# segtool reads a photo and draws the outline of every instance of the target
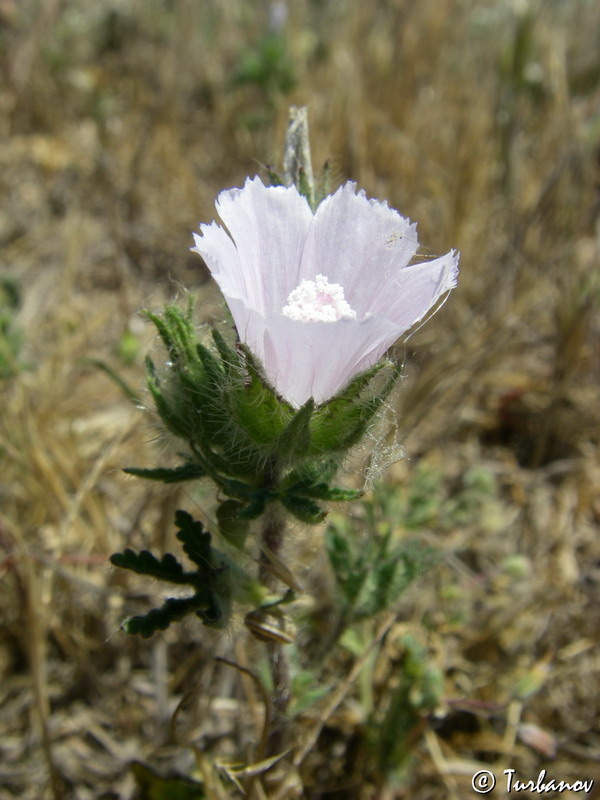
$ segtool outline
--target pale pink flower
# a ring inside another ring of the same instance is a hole
[[[194,234],[195,250],[202,256],[225,297],[239,335],[263,365],[267,378],[279,394],[297,409],[312,396],[318,405],[332,397],[355,375],[376,363],[390,346],[429,311],[443,294],[456,285],[459,255],[453,251],[434,260],[410,264],[418,249],[416,225],[382,202],[371,200],[350,181],[324,199],[313,213],[306,199],[293,187],[265,187],[259,178],[248,179],[242,189],[234,188],[218,194],[216,209],[227,230],[215,223],[200,226],[201,235]]]

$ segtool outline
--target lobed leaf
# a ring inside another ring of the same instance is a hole
[[[190,613],[200,610],[202,606],[208,606],[207,597],[197,593],[187,598],[168,598],[160,608],[154,609],[144,615],[133,616],[124,622],[123,627],[128,634],[137,634],[149,639],[155,632],[167,629],[172,622],[179,621]]]
[[[317,524],[321,522],[325,519],[327,512],[316,503],[309,498],[291,494],[283,494],[280,499],[285,508],[303,523],[310,524]]]
[[[206,476],[206,471],[197,464],[190,462],[174,468],[156,468],[152,469],[134,468],[125,468],[123,471],[128,474],[148,480],[160,481],[168,484],[198,479]]]
[[[159,560],[149,550],[143,550],[138,553],[128,548],[124,552],[113,554],[110,558],[111,563],[116,566],[130,570],[142,575],[146,575],[178,584],[188,584],[193,582],[192,573],[185,572],[183,567],[172,554],[166,554]]]
[[[199,574],[203,576],[206,574],[210,575],[219,566],[214,564],[214,552],[211,546],[211,534],[205,531],[201,522],[195,520],[187,511],[177,510],[175,516],[175,522],[178,529],[176,536],[182,542],[184,551],[188,556],[199,568]]]

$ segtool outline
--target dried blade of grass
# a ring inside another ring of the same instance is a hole
[[[448,763],[443,754],[439,744],[438,739],[432,729],[428,727],[425,731],[425,740],[432,760],[448,791],[449,800],[460,800],[459,788],[457,783],[451,773]]]
[[[28,632],[27,641],[32,683],[35,700],[35,708],[39,726],[42,749],[48,770],[50,787],[55,800],[60,800],[63,796],[63,783],[53,755],[52,743],[49,730],[50,708],[47,674],[46,620],[43,615],[44,606],[39,588],[40,583],[33,567],[34,561],[29,557],[28,549],[21,531],[14,527],[11,528],[6,519],[0,516],[0,525],[7,537],[13,540],[17,556],[16,565],[20,574],[26,598],[25,616]]]
[[[129,426],[124,426],[122,431],[118,432],[114,437],[101,447],[95,459],[87,473],[83,478],[72,500],[65,516],[59,527],[59,541],[66,541],[68,532],[80,515],[84,501],[96,485],[107,463],[129,432]]]
[[[264,711],[253,680],[245,673],[241,671],[240,678],[244,686],[244,690],[253,719],[256,731],[261,730],[264,723]],[[251,656],[251,652],[247,649],[248,639],[246,636],[244,639],[238,639],[235,643],[235,652],[236,662],[242,666],[248,667],[248,660]]]
[[[290,751],[287,750],[274,756],[244,767],[226,767],[221,764],[220,768],[226,771],[229,777],[234,778],[235,776],[237,786],[237,779],[242,779],[259,776],[268,770],[285,756]]]
[[[180,741],[177,732],[177,724],[179,716],[183,708],[187,703],[189,701],[196,696],[203,687],[203,683],[199,683],[185,693],[177,704],[177,705],[171,717],[169,724],[169,740],[176,743]]]
[[[256,762],[238,770],[219,765],[219,768],[223,770],[240,791],[244,794],[244,790],[238,779],[251,779],[250,790],[250,796],[255,797],[261,800],[265,794],[259,777],[285,756],[288,751],[277,754],[270,758],[264,759],[264,755],[267,750],[272,723],[273,711],[271,699],[262,682],[251,670],[227,659],[222,657],[216,657],[216,661],[232,667],[244,675],[250,677],[258,690],[263,701],[265,709],[265,717],[260,739],[256,751]]]
[[[220,656],[215,659],[218,663],[223,663],[250,677],[258,690],[264,704],[265,710],[265,717],[261,734],[256,752],[256,758],[260,761],[263,757],[266,750],[272,719],[272,706],[270,697],[262,682],[255,673],[251,670],[225,658]]]
[[[278,555],[272,552],[264,542],[261,545],[261,550],[268,560],[268,563],[262,562],[263,567],[267,569],[272,575],[280,580],[292,590],[300,594],[304,591],[291,571]]]
[[[509,704],[506,715],[506,724],[502,744],[502,748],[504,752],[508,753],[512,752],[516,742],[524,704],[516,699]]]
[[[194,746],[194,752],[197,764],[202,776],[205,789],[209,800],[231,800],[231,796],[224,789],[214,766],[210,760],[197,746]]]

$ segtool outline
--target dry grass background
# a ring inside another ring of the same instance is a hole
[[[269,18],[284,6],[256,1],[1,0],[0,4],[1,140],[0,270],[19,282],[23,303],[10,317],[10,336],[21,335],[21,349],[10,348],[0,386],[1,703],[0,720],[0,797],[5,798],[125,798],[131,796],[130,759],[191,771],[198,762],[189,743],[197,743],[207,783],[217,760],[251,751],[261,710],[250,686],[213,660],[216,652],[247,660],[241,625],[218,637],[190,624],[143,643],[118,632],[120,618],[153,598],[155,589],[116,573],[106,559],[125,545],[169,547],[173,509],[181,505],[210,520],[211,497],[192,488],[169,492],[123,476],[123,465],[152,465],[161,449],[149,416],[134,408],[115,382],[85,359],[101,359],[136,391],[143,391],[142,356],[157,345],[136,312],[176,295],[182,283],[197,295],[201,320],[220,319],[222,300],[189,247],[196,223],[213,219],[215,195],[278,157],[290,102],[309,105],[315,163],[330,159],[336,180],[350,178],[417,221],[426,252],[462,251],[460,285],[438,316],[405,346],[406,375],[396,399],[397,438],[408,455],[382,475],[389,498],[409,489],[419,475],[431,508],[420,534],[444,554],[442,565],[421,579],[399,610],[399,621],[374,651],[365,677],[347,683],[345,698],[299,773],[308,798],[460,798],[473,796],[469,781],[478,764],[535,778],[543,767],[556,779],[600,778],[599,604],[600,370],[599,275],[600,7],[585,0],[419,0],[290,2],[278,50],[269,50]],[[441,708],[415,732],[410,768],[382,782],[353,753],[374,703],[397,678],[407,630],[419,639],[444,677]],[[318,545],[303,549],[298,531],[293,566],[307,583],[323,581]],[[444,510],[465,496],[466,476],[475,474],[486,484],[473,501],[476,511],[443,524]],[[199,682],[202,689],[184,705],[173,732],[168,724],[176,704]],[[342,684],[355,662],[347,652],[329,679]],[[226,796],[215,778],[211,796]]]

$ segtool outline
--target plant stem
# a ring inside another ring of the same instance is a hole
[[[284,646],[278,642],[267,642],[269,664],[273,685],[272,708],[272,725],[267,746],[266,758],[275,755],[283,749],[285,734],[285,717],[291,694],[288,661]],[[282,546],[285,529],[285,520],[282,510],[273,506],[266,512],[261,538],[261,542],[269,553],[278,556]],[[260,582],[274,592],[277,590],[277,578],[273,571],[267,552],[263,549],[260,556],[259,576]]]

